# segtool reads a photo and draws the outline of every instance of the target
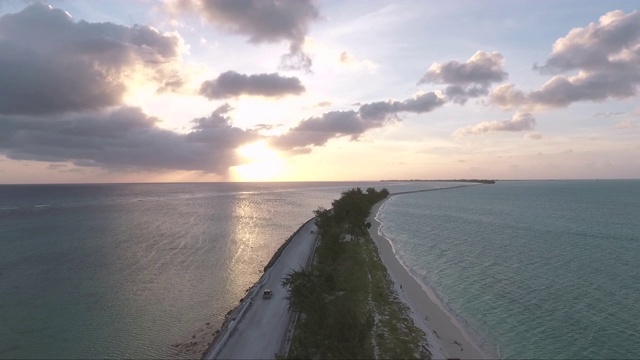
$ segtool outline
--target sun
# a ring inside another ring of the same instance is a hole
[[[277,181],[285,168],[283,159],[280,158],[277,152],[269,148],[264,141],[253,142],[255,143],[246,144],[235,150],[238,154],[249,162],[245,164],[231,167],[231,173],[234,180],[241,181]]]

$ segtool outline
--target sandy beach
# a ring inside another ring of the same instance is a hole
[[[396,290],[402,299],[411,309],[414,321],[427,335],[431,351],[434,359],[449,358],[471,359],[488,358],[496,358],[497,356],[489,353],[478,346],[456,318],[449,314],[431,290],[423,287],[400,262],[396,256],[390,241],[379,234],[380,223],[376,218],[377,213],[389,198],[376,204],[372,209],[371,214],[368,220],[372,225],[369,231],[372,238],[376,244],[381,258],[395,284]]]

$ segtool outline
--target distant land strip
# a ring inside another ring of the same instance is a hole
[[[402,180],[398,179],[398,180],[389,179],[389,180],[384,179],[379,182],[400,182],[398,181],[405,182],[466,182],[473,183],[490,184],[494,184],[498,180],[480,179],[441,179],[437,180],[419,179],[408,179]]]

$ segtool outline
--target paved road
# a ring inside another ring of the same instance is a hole
[[[263,280],[264,284],[260,286],[253,292],[252,303],[238,320],[237,324],[229,327],[229,337],[227,341],[214,348],[206,355],[205,359],[217,358],[222,359],[274,359],[285,337],[291,316],[286,298],[286,289],[281,286],[282,278],[289,272],[306,266],[315,244],[316,235],[310,233],[317,232],[315,224],[311,221],[305,225],[289,244],[274,265],[268,271]],[[271,299],[262,299],[262,292],[265,288],[273,290],[273,295]]]

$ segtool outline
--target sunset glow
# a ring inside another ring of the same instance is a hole
[[[513,179],[640,178],[640,169],[640,39],[640,13],[634,1],[567,0],[546,5],[536,1],[477,2],[398,1],[269,0],[234,2],[233,8],[221,0],[75,2],[51,0],[46,3],[0,0],[0,183],[36,183],[198,181],[260,181],[482,178]]]
[[[282,180],[281,175],[285,168],[285,162],[279,157],[277,152],[269,148],[263,141],[248,144],[241,147],[237,150],[238,154],[250,162],[232,167],[231,170],[232,179],[235,181],[278,181]]]

